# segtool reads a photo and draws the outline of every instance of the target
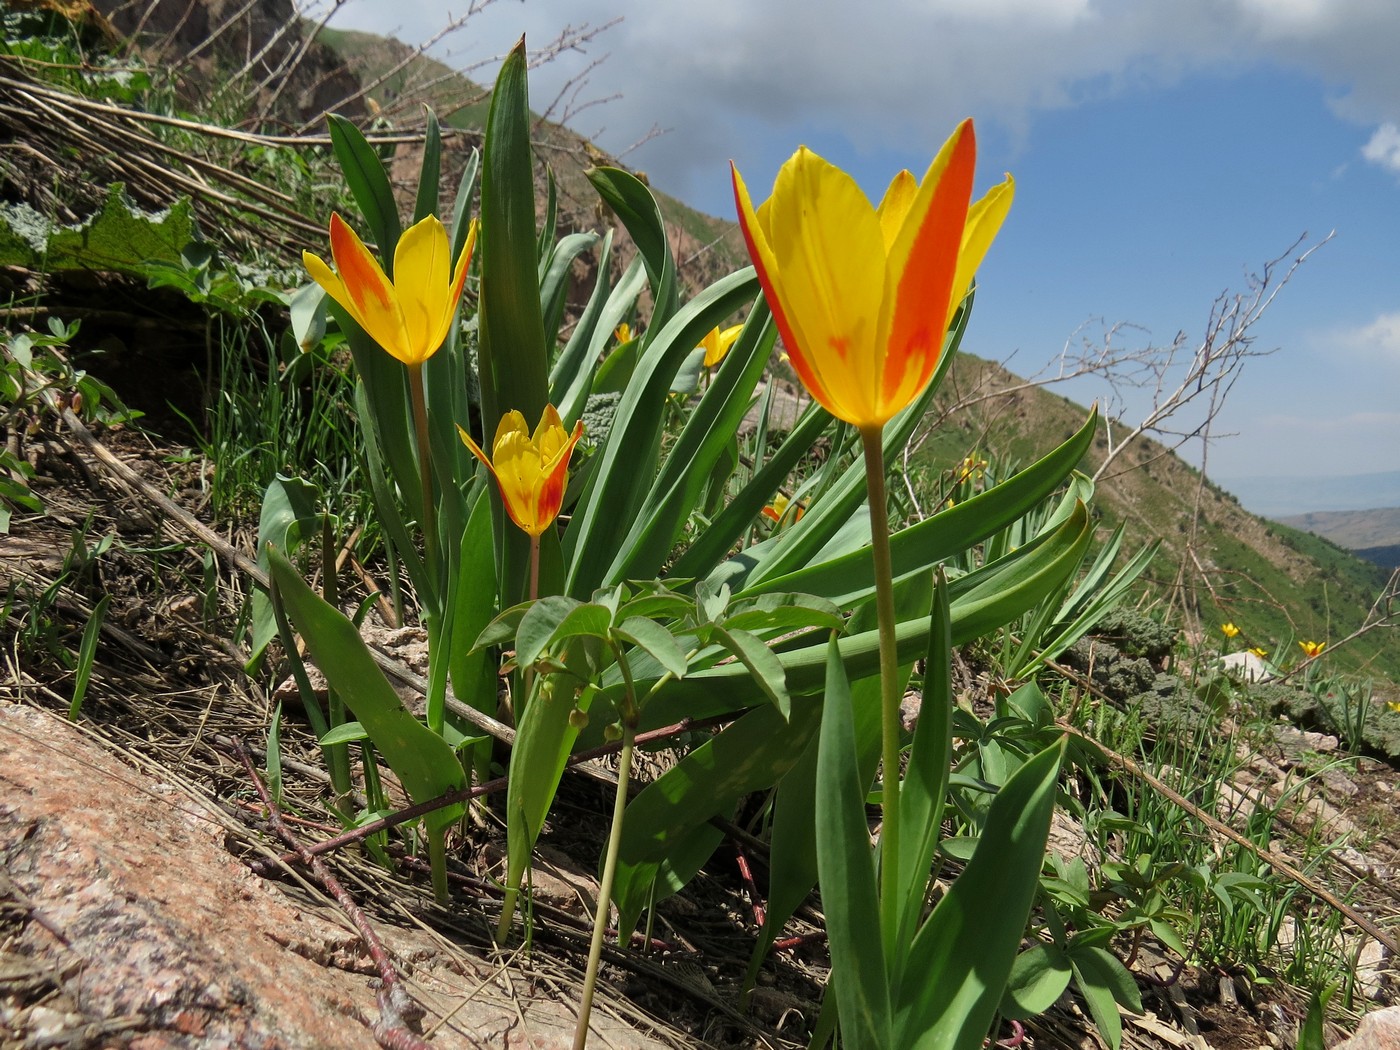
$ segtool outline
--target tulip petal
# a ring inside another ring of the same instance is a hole
[[[945,328],[967,293],[977,269],[1009,212],[1014,195],[1014,181],[1008,173],[1003,182],[994,187],[979,200],[969,207]]]
[[[806,356],[808,369],[818,377],[818,388],[812,391],[834,415],[858,426],[878,422],[879,348],[876,327],[884,294],[886,254],[879,221],[868,198],[850,176],[803,147],[780,170],[764,217],[781,278],[775,282],[797,331],[798,345],[789,352]]]
[[[956,273],[975,167],[975,138],[970,121],[964,121],[934,159],[907,211],[904,223],[890,248],[889,272],[898,282],[885,306],[888,319],[881,325],[887,348],[881,396],[896,411],[914,397],[929,381],[940,357],[947,324],[947,307]]]
[[[893,179],[877,210],[880,220],[885,242],[888,247],[893,244],[917,195],[919,185],[909,170],[901,170]]]
[[[807,390],[814,393],[820,403],[826,406],[825,398],[815,393],[819,386],[819,377],[810,368],[798,345],[798,333],[790,321],[786,304],[779,293],[775,279],[778,271],[777,262],[767,237],[765,225],[755,213],[749,194],[737,167],[731,163],[732,179],[738,215],[748,250],[771,312],[788,353],[789,361]]]
[[[406,344],[417,357],[417,361],[404,363],[420,363],[436,351],[444,335],[443,315],[456,305],[455,300],[449,299],[451,274],[450,246],[443,224],[433,215],[429,215],[403,232],[395,251],[394,264],[396,293],[403,316]],[[430,342],[436,336],[438,341]]]
[[[357,235],[338,215],[333,213],[330,225],[330,236],[333,259],[349,301],[342,303],[370,337],[393,356],[408,363],[413,354],[404,341],[404,322],[394,289],[377,261]]]

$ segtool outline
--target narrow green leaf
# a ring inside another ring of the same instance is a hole
[[[782,662],[762,640],[747,631],[716,626],[713,635],[727,647],[748,670],[769,701],[774,704],[786,720],[791,714],[791,702],[786,685],[786,676]]]
[[[587,175],[594,188],[623,223],[637,248],[648,273],[653,293],[653,310],[649,332],[653,329],[659,330],[670,318],[677,305],[675,265],[667,240],[664,218],[648,187],[630,173],[616,168],[601,167],[588,170]]]
[[[304,538],[316,535],[319,523],[321,494],[317,486],[303,479],[277,474],[264,492],[258,527],[258,565],[264,572],[268,571],[266,551],[268,544],[290,553],[298,547]],[[267,646],[278,631],[270,600],[265,590],[259,588],[254,590],[251,601],[251,635],[249,667],[256,667],[262,659]]]
[[[580,232],[567,235],[554,245],[546,260],[539,287],[544,332],[547,344],[552,346],[556,342],[564,311],[566,295],[569,289],[573,264],[576,258],[599,242],[598,234],[590,232]],[[599,281],[603,280],[604,271],[600,270]]]
[[[1102,948],[1089,947],[1072,950],[1069,957],[1077,985],[1095,1022],[1096,1029],[1112,1050],[1119,1050],[1122,1038],[1122,1025],[1113,991],[1111,971],[1113,967],[1122,968],[1120,963]]]
[[[112,599],[110,594],[104,594],[95,607],[85,627],[79,648],[74,675],[74,688],[69,710],[69,721],[77,721],[91,678],[100,637],[100,631]]]
[[[415,223],[430,215],[437,215],[441,161],[441,139],[439,122],[431,106],[425,106],[426,122],[424,148],[415,203],[414,216]]]
[[[337,114],[332,114],[327,118],[333,149],[341,166],[343,175],[375,242],[385,273],[392,278],[393,253],[401,234],[401,225],[390,181],[379,155],[353,123]]]
[[[833,969],[843,1047],[859,1050],[885,1050],[893,1046],[890,983],[882,940],[874,854],[865,813],[866,786],[860,782],[850,692],[839,648],[833,635],[828,647],[827,680],[817,761],[816,794],[817,861]]]

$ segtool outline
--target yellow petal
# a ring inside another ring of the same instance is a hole
[[[443,328],[442,319],[449,306],[451,279],[450,245],[443,225],[435,216],[429,215],[403,233],[396,248],[394,262],[395,286],[404,320],[407,348],[417,360],[408,363],[420,363],[437,350],[442,339],[429,343]]]
[[[901,228],[918,191],[919,184],[908,170],[902,170],[893,179],[878,209],[883,235],[887,246],[892,244]]]
[[[767,233],[778,268],[775,283],[796,334],[797,345],[788,348],[792,356],[805,358],[806,370],[817,377],[812,393],[835,415],[858,426],[879,422],[877,402],[881,371],[876,327],[884,295],[886,254],[880,224],[873,206],[851,177],[803,147],[780,170],[766,210]]]
[[[951,323],[953,315],[967,294],[977,269],[1009,212],[1014,196],[1014,181],[1008,172],[1003,182],[994,187],[979,200],[970,206],[963,236],[957,273],[955,277],[949,305],[947,323]]]

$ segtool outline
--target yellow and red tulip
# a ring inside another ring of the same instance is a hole
[[[1011,205],[1014,187],[1010,176],[970,206],[976,150],[972,123],[965,120],[939,152],[920,183],[907,171],[896,176],[877,209],[849,175],[803,147],[781,167],[770,198],[756,209],[737,168],[732,173],[736,202],[748,249],[795,370],[811,394],[835,416],[861,428],[881,426],[924,391],[941,356],[946,330]]]
[[[773,502],[762,509],[762,514],[774,522],[781,524],[791,509],[790,517],[793,523],[800,521],[806,510],[800,502],[794,508],[792,503],[787,496],[779,494],[774,497]]]
[[[1268,650],[1262,647],[1251,647],[1248,651],[1254,655],[1262,659],[1268,656]]]
[[[1241,633],[1239,627],[1232,622],[1227,622],[1220,625],[1222,632],[1227,639],[1233,639]]]
[[[522,413],[514,409],[501,418],[489,458],[459,425],[458,432],[464,443],[495,477],[507,512],[516,525],[532,537],[539,537],[558,516],[566,489],[569,458],[584,430],[582,422],[577,423],[572,433],[566,432],[555,406],[548,405],[532,437]]]
[[[303,261],[309,274],[386,352],[408,366],[420,365],[437,351],[449,333],[464,284],[476,237],[476,223],[471,225],[466,241],[454,267],[447,232],[437,217],[430,215],[403,232],[394,252],[394,280],[389,279],[371,252],[338,214],[331,215],[330,238],[334,270],[316,254],[303,251]]]
[[[1326,642],[1304,641],[1299,641],[1298,644],[1307,658],[1314,658],[1321,654],[1326,645]]]
[[[725,357],[743,329],[743,325],[739,324],[722,330],[717,327],[713,328],[703,339],[700,345],[705,351],[703,366],[707,368],[711,368],[719,364]]]

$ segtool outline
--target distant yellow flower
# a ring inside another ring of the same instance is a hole
[[[565,431],[556,408],[548,405],[532,437],[522,414],[514,409],[501,418],[489,458],[459,425],[458,432],[464,443],[496,478],[505,507],[512,520],[531,537],[539,537],[558,516],[566,487],[569,457],[584,429],[581,420],[571,434]]]
[[[1303,641],[1299,641],[1298,644],[1308,658],[1313,658],[1321,654],[1326,645],[1326,642]]]
[[[1221,623],[1221,630],[1227,638],[1232,639],[1241,634],[1240,629],[1232,622]]]
[[[1261,647],[1251,647],[1248,651],[1261,659],[1267,657],[1268,651]]]
[[[1386,707],[1393,712],[1400,712],[1400,701],[1386,701]]]
[[[630,342],[633,338],[633,334],[628,324],[624,322],[618,325],[614,333],[615,338],[618,343],[625,343]]]
[[[474,220],[454,268],[450,255],[450,246],[445,228],[435,216],[429,215],[403,233],[394,251],[394,281],[390,281],[373,255],[337,213],[330,220],[330,239],[335,271],[313,252],[303,252],[303,261],[310,276],[388,353],[408,366],[420,365],[437,351],[450,332],[476,239],[476,224]]]
[[[793,505],[789,498],[781,494],[774,496],[773,503],[762,508],[762,514],[776,523],[781,523],[788,514],[789,510]],[[791,516],[793,522],[799,521],[805,513],[805,508],[798,502]]]
[[[735,198],[746,243],[791,362],[808,391],[833,415],[860,428],[880,427],[924,391],[940,358],[948,324],[971,284],[973,275],[1009,209],[1014,191],[1010,176],[970,207],[976,148],[972,123],[965,120],[939,152],[920,183],[906,170],[895,177],[877,209],[850,176],[802,146],[780,169],[771,197],[756,209],[737,169],[732,169]]]
[[[703,364],[705,368],[711,368],[717,365],[724,359],[743,328],[741,323],[723,330],[717,327],[713,328],[703,339],[700,345],[704,348],[705,354]]]

